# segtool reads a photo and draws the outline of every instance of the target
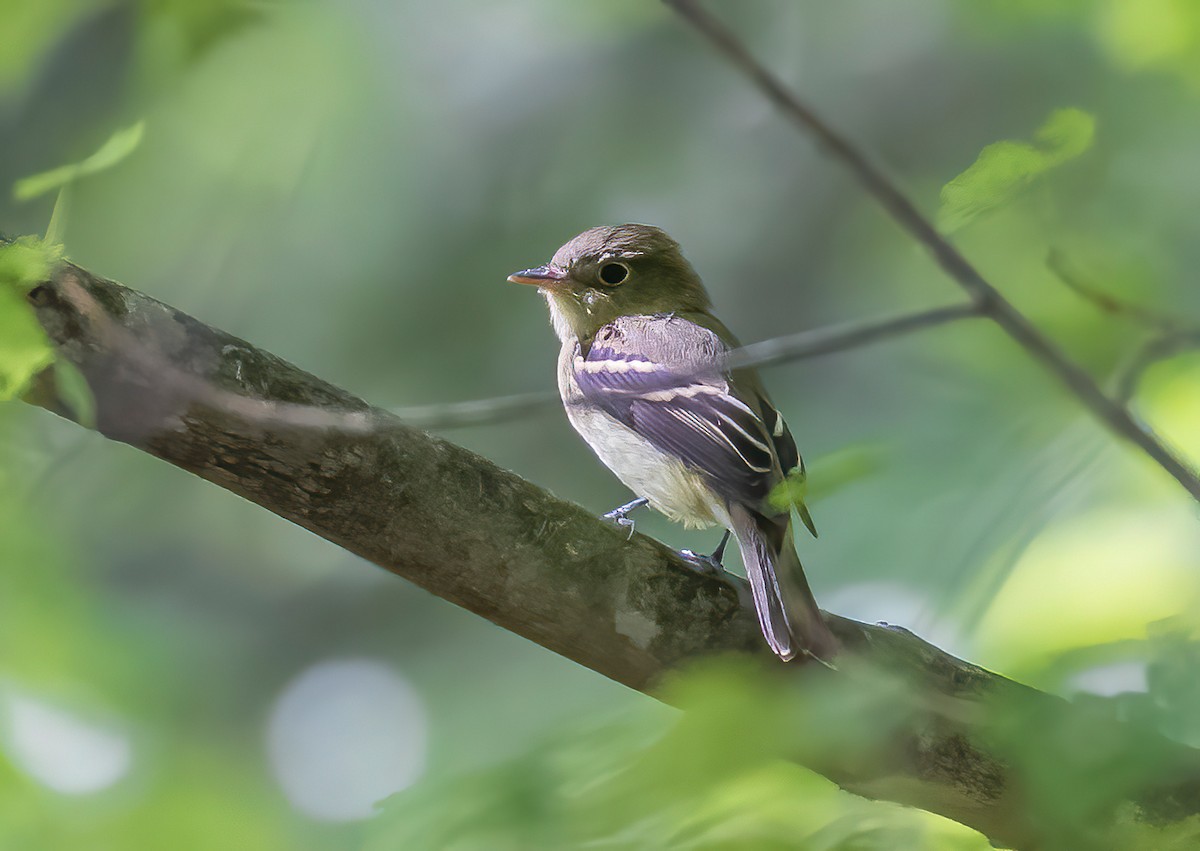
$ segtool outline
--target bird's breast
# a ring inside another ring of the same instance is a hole
[[[571,367],[572,352],[560,360],[559,387],[569,421],[602,462],[634,493],[647,499],[650,505],[675,521],[690,527],[701,528],[717,525],[730,526],[728,514],[723,501],[707,484],[701,475],[673,456],[661,450],[635,431],[584,398],[575,381]]]

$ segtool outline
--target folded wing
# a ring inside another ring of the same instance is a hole
[[[759,401],[752,393],[745,399],[722,368],[727,346],[712,330],[677,316],[626,317],[604,328],[586,353],[575,356],[574,375],[583,396],[660,448],[702,473],[717,493],[730,500],[756,506],[783,476],[775,440],[759,412]]]

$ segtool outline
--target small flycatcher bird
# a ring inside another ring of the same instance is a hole
[[[829,662],[839,645],[824,622],[807,583],[793,541],[791,511],[770,506],[767,495],[790,473],[804,470],[792,436],[752,369],[727,369],[726,354],[740,344],[710,310],[711,304],[702,282],[673,239],[655,226],[627,224],[586,230],[559,249],[548,264],[514,273],[508,281],[537,286],[547,300],[552,324],[562,344],[558,365],[558,386],[570,422],[608,468],[640,498],[606,516],[626,522],[625,512],[644,502],[688,527],[723,526],[736,537],[746,566],[761,630],[772,650],[785,661],[802,652]],[[806,508],[796,508],[809,529],[816,534]]]

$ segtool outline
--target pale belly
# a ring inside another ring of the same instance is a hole
[[[659,450],[643,437],[602,411],[589,406],[567,405],[567,414],[571,423],[605,465],[634,493],[647,499],[652,507],[688,527],[703,528],[715,525],[730,527],[729,516],[722,500],[707,487],[700,475],[686,467],[683,463]]]

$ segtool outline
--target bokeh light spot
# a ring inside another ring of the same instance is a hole
[[[302,672],[283,689],[270,713],[267,730],[267,743],[271,768],[292,806],[310,817],[327,821],[350,821],[370,818],[378,801],[413,784],[422,774],[426,763],[428,728],[425,707],[413,686],[396,671],[382,663],[364,659],[323,661]]]
[[[111,786],[123,777],[132,766],[132,747],[128,736],[95,722],[86,720],[73,713],[8,687],[0,699],[3,706],[3,744],[13,762],[28,775],[56,792],[68,795],[82,795],[98,792]]]

